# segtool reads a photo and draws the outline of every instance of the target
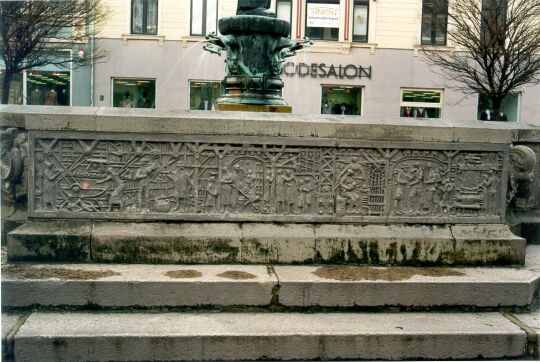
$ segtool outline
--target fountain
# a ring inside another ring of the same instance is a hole
[[[219,20],[219,29],[221,36],[211,33],[207,36],[207,43],[204,50],[220,55],[222,51],[226,50],[226,74],[223,82],[225,91],[224,95],[217,99],[217,109],[221,110],[270,112],[291,113],[291,109],[282,97],[282,89],[284,84],[280,77],[283,67],[283,62],[285,58],[295,55],[295,52],[307,44],[313,44],[308,38],[298,41],[290,40],[290,23],[276,18],[276,14],[269,10],[270,0],[245,0],[239,1],[236,16],[226,17]]]

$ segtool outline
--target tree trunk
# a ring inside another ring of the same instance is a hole
[[[493,114],[493,120],[496,121],[500,121],[501,119],[501,115],[500,111],[502,100],[503,98],[499,96],[492,96]]]
[[[1,104],[8,104],[9,100],[10,91],[11,83],[13,77],[13,73],[8,69],[6,67],[4,77],[2,83],[2,91]]]

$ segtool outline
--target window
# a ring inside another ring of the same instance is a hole
[[[220,81],[208,81],[190,80],[190,110],[215,110],[215,105],[216,99],[223,94],[222,86]]]
[[[369,0],[355,0],[354,5],[353,16],[353,41],[362,42],[368,42],[368,31],[369,9]]]
[[[442,90],[418,89],[401,89],[400,117],[432,118],[441,118],[442,100]]]
[[[218,0],[191,0],[191,35],[197,35],[204,36],[211,32],[217,33],[217,16]]]
[[[320,40],[339,40],[340,14],[340,9],[339,0],[308,0],[306,6],[306,28],[305,35],[311,39]]]
[[[113,96],[112,105],[113,107],[136,108],[155,108],[155,80],[151,79],[117,78],[113,80]]]
[[[287,21],[290,25],[292,21],[292,4],[291,0],[277,0],[276,5],[276,14],[278,19]]]
[[[362,113],[362,95],[363,87],[354,86],[330,85],[322,85],[321,114],[359,115]]]
[[[131,34],[157,34],[158,1],[159,0],[132,0],[132,4],[131,13],[132,16],[131,21]]]
[[[507,4],[506,0],[482,0],[481,32],[482,38],[485,45],[497,47],[503,45],[506,39],[506,31],[505,29],[507,13]]]
[[[42,105],[65,106],[70,106],[70,72],[68,71],[32,70],[27,72],[26,82],[27,100],[27,105]]]
[[[422,13],[421,45],[446,45],[447,29],[447,16],[448,8],[445,0],[423,0]]]
[[[519,118],[519,107],[520,93],[514,93],[509,93],[503,100],[501,104],[500,109],[501,114],[500,121],[518,122]],[[492,103],[489,97],[484,94],[480,94],[478,101],[478,120],[493,120],[493,108]]]

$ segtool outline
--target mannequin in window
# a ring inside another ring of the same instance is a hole
[[[411,107],[402,107],[402,110],[401,117],[412,117],[413,115],[413,113]]]
[[[142,96],[137,102],[137,108],[151,108],[151,104],[148,98],[147,92],[145,91],[142,92]]]
[[[49,90],[46,96],[45,105],[58,105],[58,96],[56,91],[53,88]]]
[[[119,106],[125,108],[132,108],[133,106],[133,102],[131,94],[130,95],[129,91],[125,91],[125,92],[120,102]]]
[[[424,108],[420,107],[418,108],[416,108],[414,112],[414,117],[419,118],[425,118],[427,117],[426,110]]]
[[[493,119],[493,115],[490,109],[486,109],[485,111],[481,112],[480,116],[480,120],[487,121],[489,121]]]
[[[347,108],[345,104],[342,104],[340,108],[341,112],[341,115],[345,115],[346,113]]]
[[[331,107],[327,104],[329,103],[325,103],[323,106],[322,110],[322,114],[330,114],[332,113],[331,111]]]
[[[210,100],[205,97],[205,98],[202,99],[200,104],[199,105],[198,109],[201,110],[212,110],[212,102],[210,102]]]

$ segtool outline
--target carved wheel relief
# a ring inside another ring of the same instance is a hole
[[[33,167],[33,211],[44,216],[69,213],[75,216],[92,214],[106,218],[145,214],[165,219],[180,219],[184,216],[200,216],[209,220],[232,216],[252,220],[291,219],[317,220],[364,219],[385,221],[389,218],[410,219],[430,217],[442,220],[464,217],[495,219],[500,215],[504,158],[502,152],[474,151],[413,150],[389,148],[355,148],[218,143],[93,140],[52,138],[34,138]]]

